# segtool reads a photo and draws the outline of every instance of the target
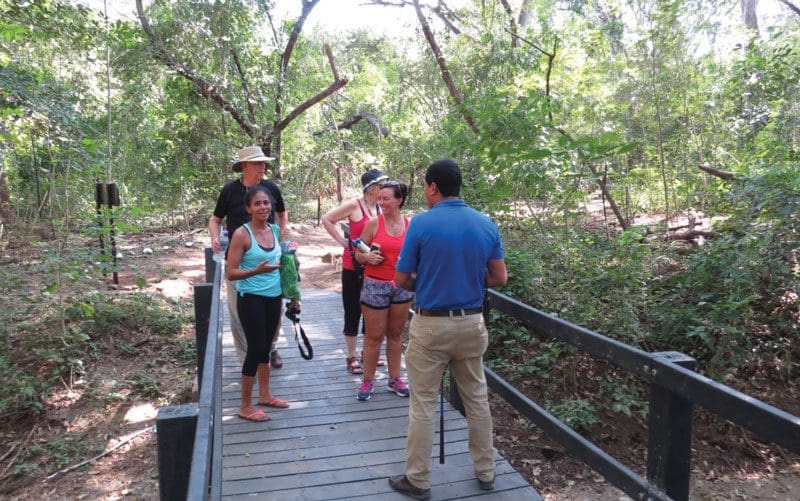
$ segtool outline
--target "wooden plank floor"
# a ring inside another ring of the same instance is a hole
[[[314,347],[313,361],[302,360],[296,347],[291,323],[284,318],[279,347],[285,366],[272,372],[271,388],[274,395],[291,402],[290,409],[266,409],[273,420],[261,423],[245,421],[237,416],[240,394],[241,365],[235,353],[228,325],[226,304],[221,309],[226,318],[223,342],[223,469],[222,494],[225,499],[326,500],[346,498],[393,500],[410,499],[395,492],[389,487],[387,477],[404,472],[408,401],[386,390],[387,372],[385,367],[377,369],[375,393],[368,402],[360,402],[354,397],[361,379],[346,372],[340,294],[323,290],[304,290],[301,321]],[[496,454],[496,489],[490,492],[479,491],[467,445],[466,420],[445,401],[446,463],[438,464],[438,425],[432,455],[432,499],[438,500],[480,497],[495,500],[541,500],[540,496],[500,455]]]

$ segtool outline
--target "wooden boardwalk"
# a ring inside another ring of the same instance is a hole
[[[340,295],[329,291],[304,290],[301,322],[313,344],[314,358],[310,361],[303,360],[298,353],[291,323],[284,318],[279,346],[285,367],[272,371],[271,388],[274,395],[291,402],[290,409],[265,409],[273,420],[262,423],[247,422],[237,416],[240,394],[241,365],[235,353],[227,319],[227,307],[224,303],[219,311],[226,316],[223,346],[222,496],[227,499],[326,500],[346,498],[402,500],[410,499],[393,491],[388,484],[387,478],[404,472],[408,400],[386,391],[387,373],[385,366],[376,372],[376,391],[368,402],[358,402],[355,396],[361,377],[346,373]],[[432,454],[432,500],[479,498],[497,500],[541,500],[541,496],[496,452],[496,487],[492,492],[478,490],[468,450],[466,420],[445,401],[446,463],[438,464],[438,424]]]

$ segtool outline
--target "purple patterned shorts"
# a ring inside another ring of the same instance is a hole
[[[399,304],[411,302],[414,297],[414,293],[396,286],[393,281],[386,281],[365,277],[361,292],[360,300],[362,304],[374,309],[386,309],[392,304]]]

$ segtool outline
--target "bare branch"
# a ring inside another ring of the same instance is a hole
[[[354,115],[350,118],[339,123],[331,126],[321,131],[314,132],[313,135],[318,136],[322,135],[325,131],[333,129],[336,130],[349,129],[362,120],[366,120],[371,123],[379,136],[382,137],[387,136],[389,133],[388,129],[382,125],[376,116],[367,112],[361,112]]]
[[[341,79],[334,82],[321,92],[304,102],[291,112],[283,119],[279,121],[269,133],[264,140],[265,144],[269,144],[273,138],[277,137],[282,130],[293,120],[312,106],[331,95],[348,83],[348,79]]]
[[[510,26],[509,31],[512,37],[511,42],[512,49],[518,47],[519,43],[517,24],[512,10],[510,5],[507,0],[499,0],[503,6],[509,17],[509,24]]]
[[[472,116],[466,108],[463,102],[463,99],[455,85],[447,67],[446,61],[438,45],[427,21],[421,10],[418,0],[414,0],[414,5],[420,25],[433,53],[438,65],[439,65],[442,78],[463,117],[471,129],[476,134],[480,134],[480,130]]]
[[[160,39],[152,30],[145,15],[142,0],[136,0],[137,13],[142,27],[150,42],[156,57],[179,74],[192,82],[204,97],[217,103],[221,108],[232,116],[248,136],[256,137],[257,127],[253,124],[249,123],[234,106],[229,103],[216,87],[199,76],[195,74],[173,56],[167,52]]]
[[[457,18],[445,3],[441,0],[440,0],[436,6],[432,7],[428,5],[420,6],[433,12],[445,25],[450,31],[456,35],[462,34],[462,30],[456,25],[451,17],[458,19]],[[394,1],[388,0],[372,0],[370,4],[374,5],[392,7],[400,7],[413,6],[415,2],[411,1],[399,0]]]
[[[440,1],[436,7],[431,8],[431,11],[437,15],[442,21],[449,30],[456,35],[462,34],[461,29],[456,26],[453,21],[449,18],[447,14],[451,12],[449,8],[445,5],[443,1]],[[446,14],[445,9],[447,12]]]
[[[302,0],[302,11],[293,28],[282,56],[280,69],[282,74],[286,71],[290,59],[305,22],[311,11],[320,0]]]
[[[245,95],[248,111],[249,118],[252,123],[256,123],[255,112],[253,105],[253,100],[244,70],[241,65],[235,45],[231,45],[230,50],[234,63],[240,78]]]
[[[552,52],[548,52],[543,49],[533,42],[531,42],[522,37],[511,32],[508,32],[514,37],[528,44],[548,58],[546,74],[545,89],[545,94],[549,102],[550,101],[551,81],[551,77],[555,58],[557,53],[558,43],[558,39],[555,39]],[[548,113],[550,122],[553,122],[552,109]]]
[[[800,17],[800,7],[797,6],[787,0],[778,0],[785,5],[796,14]]]
[[[334,57],[329,45],[326,42],[323,46],[323,50],[328,58],[334,77],[334,81],[340,80]]]
[[[699,164],[698,168],[710,174],[720,178],[727,181],[728,180],[734,179],[735,175],[733,172],[719,170],[703,164]]]

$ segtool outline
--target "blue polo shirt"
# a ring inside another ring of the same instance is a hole
[[[485,277],[488,260],[503,259],[502,242],[498,229],[489,217],[468,206],[462,199],[447,199],[438,203],[431,209],[412,218],[408,228],[396,268],[400,272],[417,274],[415,286],[416,302],[419,307],[429,309],[449,309],[474,308],[483,305]]]

